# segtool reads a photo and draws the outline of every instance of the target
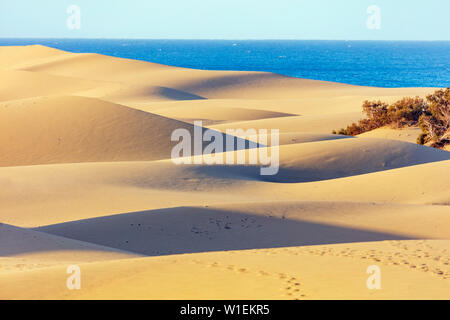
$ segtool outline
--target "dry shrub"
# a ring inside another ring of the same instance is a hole
[[[422,133],[416,141],[421,144],[428,144],[434,147],[441,148],[450,143],[450,88],[435,91],[433,94],[427,96],[425,100],[419,97],[406,97],[390,105],[381,101],[364,101],[362,108],[367,117],[359,121],[337,131],[333,131],[334,134],[338,134],[354,136],[366,132],[382,127],[387,126],[395,128],[400,128],[408,126],[418,126],[422,129]]]

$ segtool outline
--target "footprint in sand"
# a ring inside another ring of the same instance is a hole
[[[206,267],[221,268],[233,272],[240,274],[255,274],[255,272],[258,276],[271,277],[275,277],[280,283],[280,289],[285,297],[289,299],[293,299],[298,300],[302,299],[306,297],[305,293],[301,291],[300,285],[300,281],[294,276],[283,273],[276,273],[272,274],[264,270],[252,271],[250,268],[241,266],[236,266],[232,264],[226,265],[221,265],[218,261],[210,262],[202,262],[198,260],[191,261],[196,264],[203,265]]]

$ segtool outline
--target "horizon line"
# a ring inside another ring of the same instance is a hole
[[[237,39],[229,38],[218,39],[216,38],[100,38],[92,37],[94,38],[83,37],[79,38],[75,37],[0,37],[0,40],[6,39],[10,40],[14,39],[27,40],[35,39],[36,40],[145,40],[186,41],[370,41],[375,42],[379,41],[394,42],[450,42],[450,39],[444,40],[436,39],[430,40],[418,39],[414,40],[402,39],[279,39],[269,38],[265,39],[261,38],[256,39],[248,38]]]

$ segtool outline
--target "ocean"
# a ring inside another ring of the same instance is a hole
[[[450,87],[450,42],[366,41],[308,41],[286,40],[129,40],[89,39],[0,39],[1,46],[40,44],[72,52],[97,53],[182,67],[211,70],[261,71],[278,73],[289,76],[367,86],[386,87]]]

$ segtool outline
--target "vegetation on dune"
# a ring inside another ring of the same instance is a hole
[[[409,126],[419,126],[422,132],[418,138],[416,143],[425,144],[437,148],[441,148],[450,143],[450,88],[438,90],[423,99],[419,97],[406,97],[392,104],[388,104],[381,101],[364,101],[362,108],[367,117],[361,120],[337,131],[331,132],[335,134],[348,135],[353,136],[382,127],[387,126],[394,128],[401,128]]]
[[[418,143],[424,144],[427,143],[431,143],[431,146],[441,148],[450,143],[450,88],[446,88],[445,90],[437,90],[434,94],[427,96],[428,106],[428,110],[419,117],[419,125],[422,131],[421,135],[418,139]]]

